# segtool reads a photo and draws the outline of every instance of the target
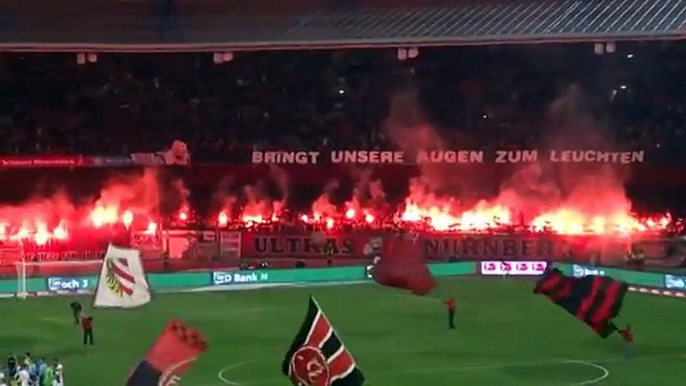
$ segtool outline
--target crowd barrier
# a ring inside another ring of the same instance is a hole
[[[229,288],[238,285],[247,287],[256,286],[313,283],[343,283],[371,281],[370,266],[353,266],[351,267],[288,269],[278,270],[269,269],[257,270],[219,270],[202,272],[170,273],[165,274],[153,273],[147,274],[147,279],[153,291],[160,292],[180,292],[194,290]],[[634,290],[681,297],[686,297],[686,275],[682,276],[667,274],[640,272],[614,268],[597,267],[573,264],[555,264],[567,275],[577,277],[592,275],[609,276],[631,285]],[[520,262],[495,261],[493,262],[480,262],[440,263],[430,264],[429,268],[433,275],[439,277],[445,276],[476,275],[492,276],[496,272],[487,267],[499,264],[509,267],[504,271],[496,273],[500,276],[533,277],[541,274],[543,269],[532,269],[545,262],[530,262],[526,264]],[[37,296],[93,292],[97,284],[98,277],[94,274],[27,278],[26,289],[28,293]],[[0,281],[0,296],[9,297],[17,293],[17,280],[5,279]],[[521,271],[521,265],[525,265],[527,270]]]

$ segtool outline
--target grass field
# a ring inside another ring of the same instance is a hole
[[[67,386],[121,386],[130,368],[141,358],[169,319],[179,317],[206,333],[211,346],[182,381],[185,386],[217,386],[288,385],[287,379],[280,374],[280,363],[304,316],[309,292],[314,295],[355,357],[370,386],[491,385],[533,386],[610,385],[682,386],[686,380],[686,301],[629,293],[620,321],[631,322],[636,334],[636,359],[630,363],[622,360],[622,345],[618,335],[602,341],[584,325],[545,299],[531,294],[532,283],[526,281],[474,278],[449,278],[440,281],[439,294],[454,294],[459,302],[457,331],[447,330],[446,313],[437,299],[416,297],[373,285],[364,285],[160,295],[149,306],[136,310],[94,310],[96,348],[83,348],[80,343],[80,331],[72,323],[67,298],[37,298],[20,301],[0,301],[0,350],[19,352],[29,350],[36,356],[59,357],[65,365]]]

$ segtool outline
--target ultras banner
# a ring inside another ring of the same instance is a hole
[[[633,240],[626,238],[616,238],[585,236],[561,236],[545,234],[513,235],[491,234],[421,234],[416,241],[420,244],[419,251],[427,261],[470,261],[489,260],[582,262],[586,263],[600,259],[623,259],[625,253],[633,248],[643,248],[649,257],[663,257],[667,251],[667,240],[657,244],[654,240]],[[264,260],[289,258],[307,260],[333,258],[351,260],[371,260],[383,253],[389,234],[360,232],[325,236],[243,232],[241,257]]]

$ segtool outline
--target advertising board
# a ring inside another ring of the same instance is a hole
[[[481,275],[488,276],[503,276],[507,275],[516,276],[537,276],[542,274],[546,269],[548,264],[544,261],[484,261],[480,263],[480,269]]]
[[[608,276],[620,281],[633,285],[642,286],[652,288],[665,288],[665,274],[657,273],[628,270],[609,267],[598,267],[576,264],[571,265],[559,265],[565,274],[576,277],[593,276]]]
[[[578,265],[572,265],[572,273],[575,278],[580,278],[588,276],[605,276],[605,271],[601,268],[590,267]]]
[[[247,284],[269,282],[269,272],[243,271],[237,271],[233,272],[212,272],[212,284],[216,285]]]
[[[665,275],[665,288],[670,289],[678,290],[682,291],[686,291],[686,277],[680,276],[669,275]]]
[[[153,291],[170,292],[197,290],[211,286],[228,286],[237,284],[248,285],[286,283],[351,282],[370,280],[372,266],[352,266],[350,267],[240,271],[193,272],[172,274],[148,274],[147,279]],[[565,275],[579,277],[591,275],[605,275],[627,283],[638,288],[658,289],[686,294],[686,277],[681,276],[624,270],[615,268],[586,266],[575,264],[555,264]],[[502,261],[490,260],[482,262],[439,263],[429,264],[430,271],[437,277],[446,276],[472,275],[478,273],[489,276],[531,276],[540,275],[545,269],[545,261]],[[28,292],[49,294],[79,292],[91,292],[97,283],[97,275],[71,276],[64,275],[45,278],[27,278],[25,287]],[[0,284],[0,297],[12,296],[18,292],[18,281],[14,279],[1,279]]]
[[[47,287],[48,291],[59,292],[81,292],[93,290],[97,281],[87,277],[49,277],[47,280]]]

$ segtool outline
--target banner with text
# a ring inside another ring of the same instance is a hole
[[[420,235],[419,241],[423,257],[429,261],[571,261],[585,263],[602,258],[608,262],[623,259],[627,251],[631,250],[632,246],[654,251],[645,247],[645,242],[623,238],[614,238],[587,236],[579,236],[569,237],[546,234],[511,235],[497,234],[439,234],[430,233]],[[376,232],[359,232],[318,236],[310,234],[296,235],[274,232],[268,233],[242,232],[241,237],[241,257],[264,260],[273,259],[324,259],[329,258],[363,260],[370,260],[382,254],[385,234]],[[650,254],[651,258],[663,257],[661,249],[656,255]]]
[[[419,240],[422,256],[429,261],[570,261],[582,263],[588,263],[592,261],[603,261],[607,263],[623,261],[626,253],[636,247],[645,251],[647,258],[655,259],[667,257],[669,250],[667,240],[633,240],[624,237],[566,236],[546,234],[453,234],[428,233],[420,235]],[[323,259],[330,258],[360,260],[370,260],[382,254],[384,241],[387,235],[383,232],[359,232],[326,235],[246,232],[241,232],[241,257],[264,260],[271,259]]]
[[[139,166],[146,167],[178,165],[188,165],[188,162],[181,162],[170,156],[165,152],[152,152],[148,153],[135,153],[127,155],[113,156],[87,156],[83,155],[65,156],[0,156],[0,168],[26,169],[27,168],[48,168],[105,167],[115,168]]]
[[[531,261],[540,260],[561,261],[569,259],[581,262],[587,262],[601,256],[622,258],[631,247],[632,241],[625,238],[602,238],[591,236],[580,236],[568,237],[546,234],[513,235],[493,234],[426,234],[421,237],[423,255],[428,260],[440,261],[445,260],[512,260]]]
[[[381,238],[358,233],[341,235],[328,235],[321,238],[313,235],[293,235],[273,233],[263,233],[243,232],[241,243],[241,256],[261,259],[278,258],[313,259],[328,257],[360,259],[371,258],[376,249],[381,243]]]
[[[641,150],[623,151],[610,151],[593,149],[583,150],[544,150],[531,149],[527,150],[445,150],[423,151],[412,153],[404,151],[364,150],[301,151],[253,151],[251,155],[251,163],[256,164],[380,164],[476,164],[486,163],[509,164],[527,163],[541,161],[556,163],[587,163],[632,164],[645,162],[645,151]]]
[[[535,276],[542,275],[545,271],[547,267],[547,262],[541,261],[482,261],[480,265],[480,274],[484,276]]]

